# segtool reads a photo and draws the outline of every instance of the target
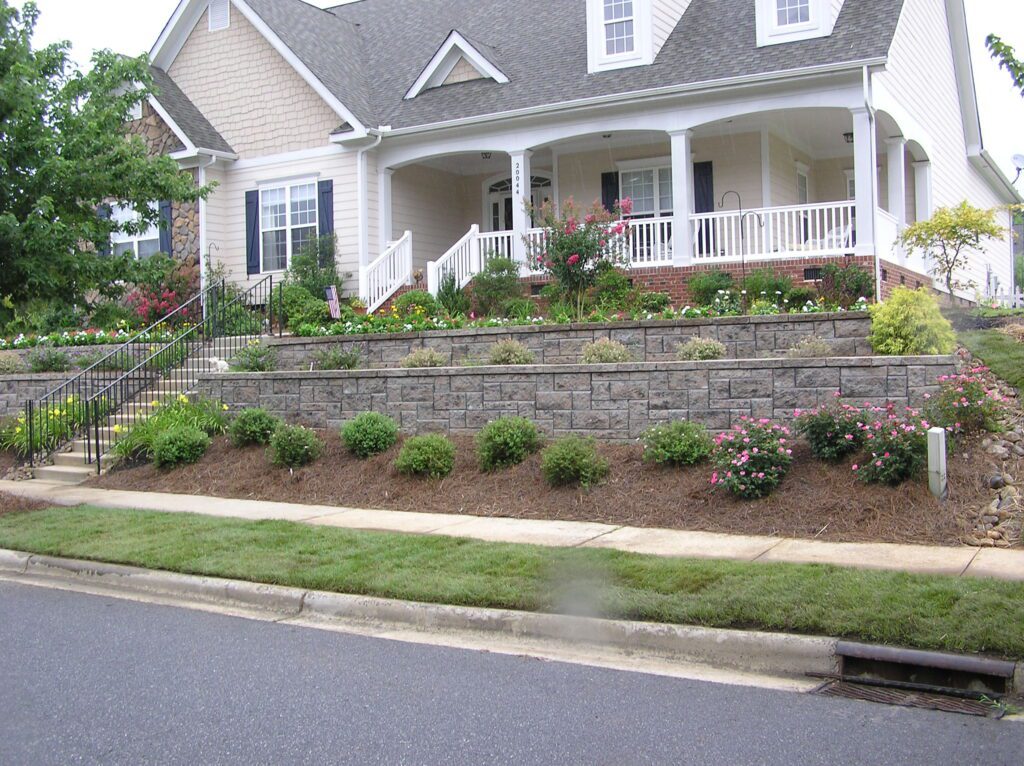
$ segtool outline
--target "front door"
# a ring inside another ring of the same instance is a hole
[[[698,214],[714,212],[715,206],[713,171],[713,162],[700,162],[693,165],[694,185],[694,213]],[[696,234],[698,252],[703,255],[712,255],[715,251],[715,241],[713,227],[702,225]]]

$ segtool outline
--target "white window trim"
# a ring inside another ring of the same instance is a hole
[[[258,243],[261,274],[267,275],[284,273],[291,266],[293,254],[292,230],[298,228],[315,228],[314,237],[319,237],[320,214],[319,181],[318,176],[302,176],[261,182],[258,187],[258,210],[259,222]],[[286,226],[282,229],[286,232],[286,265],[284,269],[270,270],[265,269],[264,244],[264,233],[274,231],[282,231],[281,227],[271,228],[263,228],[263,196],[265,192],[285,189]],[[316,217],[313,223],[299,226],[293,225],[291,208],[292,190],[296,187],[313,185]]]
[[[604,0],[587,0],[588,16],[588,71],[592,73],[653,64],[654,54],[652,0],[633,0],[634,50],[626,53],[609,55],[606,51]]]
[[[407,101],[414,98],[424,91],[443,85],[459,61],[464,59],[485,78],[489,78],[500,84],[509,83],[509,78],[482,53],[457,31],[453,31],[428,63],[404,97]]]
[[[159,224],[154,224],[144,231],[134,234],[130,234],[123,231],[116,231],[111,234],[111,254],[115,253],[118,245],[131,244],[135,260],[140,259],[139,250],[140,243],[153,241],[157,241],[157,248],[155,252],[159,253],[160,229]],[[132,210],[115,205],[112,209],[112,217],[120,222],[126,222],[129,213],[137,222],[138,216]],[[119,217],[118,210],[123,211]],[[154,202],[154,210],[158,207]]]
[[[782,25],[778,23],[778,3],[782,0],[770,0],[772,15],[772,30],[770,34],[777,35],[781,34],[786,35],[818,28],[820,24],[820,10],[815,0],[807,0],[808,4],[808,21]]]
[[[846,183],[846,193],[847,201],[851,201],[855,200],[856,194],[855,184],[856,180],[854,169],[845,169],[844,172]],[[851,185],[854,185],[854,194],[850,194]]]
[[[619,172],[619,200],[624,199],[622,174],[629,172],[641,172],[650,171],[653,175],[653,197],[655,204],[655,210],[651,213],[643,212],[644,216],[651,215],[655,218],[662,218],[671,217],[674,212],[673,208],[662,209],[661,204],[660,176],[662,170],[667,170],[671,175],[672,167],[670,158],[660,158],[653,160],[629,161],[617,163]],[[672,183],[676,182],[673,177]]]
[[[809,21],[805,23],[782,25],[778,25],[777,10],[777,0],[757,0],[757,43],[758,47],[814,38],[830,34],[831,30],[828,23],[829,18],[825,4],[829,0],[809,0]]]

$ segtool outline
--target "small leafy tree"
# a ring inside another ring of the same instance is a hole
[[[986,44],[992,56],[1000,62],[1000,66],[1009,72],[1016,86],[1024,97],[1024,62],[1016,58],[1014,49],[1005,43],[996,34],[991,34],[986,39]]]
[[[995,222],[996,211],[976,208],[965,201],[955,208],[945,207],[937,209],[931,219],[914,223],[903,232],[899,241],[911,251],[920,250],[933,260],[934,266],[931,273],[943,281],[950,295],[957,289],[968,289],[975,286],[974,282],[957,279],[956,273],[966,267],[972,251],[978,249],[983,241],[1000,237],[1004,232]]]
[[[563,294],[572,300],[576,320],[584,318],[587,292],[595,285],[598,277],[607,266],[622,263],[628,245],[629,227],[625,220],[632,212],[632,202],[627,199],[616,203],[610,212],[597,202],[584,213],[570,197],[559,212],[549,200],[538,208],[530,207],[530,212],[546,232],[546,238],[541,246],[529,242],[531,265],[552,277],[559,285]]]

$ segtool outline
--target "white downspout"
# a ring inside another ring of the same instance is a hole
[[[209,256],[207,228],[207,213],[206,200],[201,198],[198,202],[199,248],[200,290],[202,294],[207,288],[207,270],[209,266],[207,260]],[[209,156],[206,163],[201,161],[197,168],[197,183],[199,187],[206,186],[206,170],[217,162],[217,157]]]
[[[876,233],[874,247],[875,252],[874,259],[874,264],[876,292],[875,299],[879,304],[882,300],[882,274],[881,259],[879,255],[877,239],[877,226],[873,225],[872,230]],[[864,104],[868,114],[873,117],[874,113],[871,86],[871,76],[869,68],[866,64],[863,68],[863,88]],[[871,214],[875,223],[877,223],[877,206],[878,208],[876,157],[871,158],[873,181],[870,188],[871,200]],[[872,130],[876,129],[872,118],[871,122]],[[857,193],[862,192],[858,186]]]

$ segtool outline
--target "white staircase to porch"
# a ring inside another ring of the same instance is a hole
[[[387,302],[399,289],[412,282],[413,263],[412,250],[412,231],[406,231],[400,239],[390,244],[383,254],[366,267],[360,270],[360,297],[367,307],[367,313],[373,313]]]

